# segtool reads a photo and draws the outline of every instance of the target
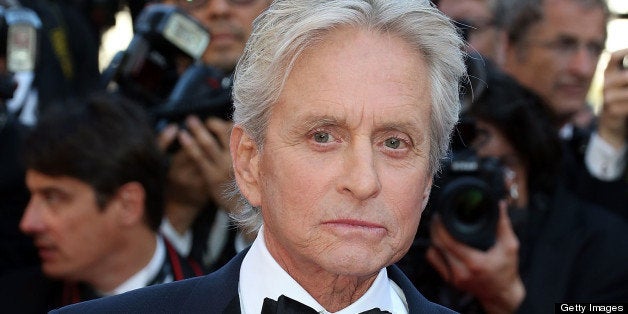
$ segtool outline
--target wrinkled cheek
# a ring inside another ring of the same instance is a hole
[[[400,254],[399,258],[406,253],[409,249],[414,240],[419,224],[421,220],[422,208],[422,201],[416,203],[413,210],[409,210],[405,215],[400,215],[398,222],[397,220],[398,225],[397,244],[398,246],[396,254]]]
[[[303,216],[301,212],[304,208],[308,208],[307,204],[302,200],[299,204],[299,194],[302,198],[304,196],[297,186],[284,186],[279,178],[276,179],[271,176],[265,183],[261,192],[262,202],[262,213],[266,224],[271,225],[275,228],[284,229],[292,224],[300,226],[304,223],[298,220],[299,216]],[[301,217],[303,220],[305,217]]]

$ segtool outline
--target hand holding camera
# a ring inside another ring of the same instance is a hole
[[[628,139],[628,49],[624,49],[612,53],[604,74],[603,99],[604,97],[603,107],[600,113],[600,118],[598,128],[598,134],[607,142],[617,149],[625,146]]]
[[[476,296],[488,313],[507,313],[512,312],[519,307],[525,296],[525,289],[518,270],[519,258],[518,259],[519,242],[514,232],[507,213],[505,202],[501,202],[500,206],[495,243],[488,251],[479,250],[461,243],[452,237],[446,229],[442,222],[437,219],[432,225],[431,232],[432,245],[427,252],[427,258],[444,280],[461,290],[467,291]]]
[[[161,148],[166,149],[175,141],[179,142],[181,148],[170,156],[171,164],[169,175],[170,182],[175,182],[177,186],[192,191],[194,195],[182,195],[186,192],[181,192],[173,197],[183,197],[189,200],[196,200],[198,207],[210,200],[228,212],[234,210],[237,204],[232,200],[224,195],[219,187],[224,187],[232,178],[232,166],[229,148],[229,140],[232,122],[215,117],[210,117],[205,120],[201,120],[193,114],[185,119],[185,129],[175,124],[171,124],[161,132],[158,141]]]

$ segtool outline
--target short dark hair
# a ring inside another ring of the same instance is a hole
[[[68,176],[84,182],[94,188],[98,204],[102,209],[121,186],[129,182],[139,182],[145,190],[145,219],[152,230],[158,230],[164,209],[165,160],[155,141],[155,134],[145,110],[122,96],[99,92],[81,100],[69,100],[62,104],[55,104],[42,113],[37,124],[27,135],[23,155],[26,168],[52,176]]]
[[[477,119],[483,120],[497,128],[514,148],[519,156],[526,165],[528,176],[528,187],[530,191],[549,193],[555,186],[558,178],[561,159],[561,143],[551,114],[541,98],[520,84],[513,78],[502,72],[491,61],[486,62],[486,83],[487,87],[475,102],[469,107],[469,115]]]
[[[507,35],[508,41],[514,45],[519,46],[524,42],[531,28],[544,18],[543,5],[546,0],[500,0],[504,2],[499,10],[503,10],[501,15]],[[572,0],[577,4],[590,9],[597,8],[602,9],[606,20],[610,19],[610,13],[605,0]]]

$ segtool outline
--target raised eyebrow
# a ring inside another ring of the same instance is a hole
[[[347,121],[341,120],[332,116],[326,115],[318,116],[314,115],[310,115],[301,120],[304,121],[300,124],[303,128],[310,129],[318,127],[327,126],[336,126],[345,125]]]

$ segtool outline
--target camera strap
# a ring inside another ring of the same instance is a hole
[[[75,76],[75,68],[68,38],[68,27],[64,20],[63,14],[57,3],[53,1],[49,1],[45,2],[49,5],[52,18],[49,20],[50,24],[45,28],[51,43],[54,52],[61,67],[62,73],[66,80],[72,80]]]

